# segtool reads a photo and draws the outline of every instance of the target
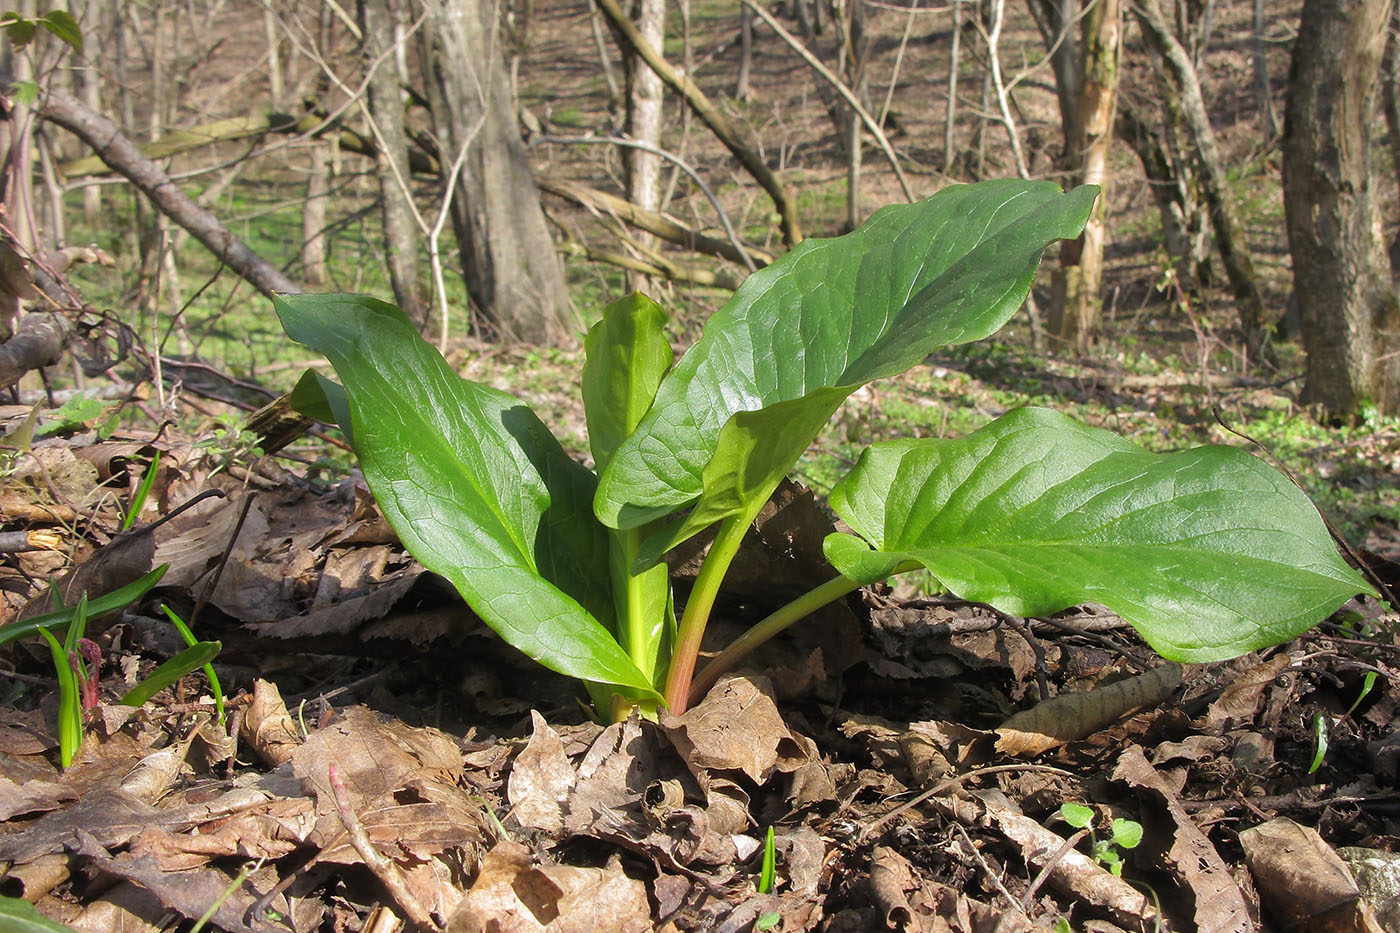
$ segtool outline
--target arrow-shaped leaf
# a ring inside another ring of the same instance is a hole
[[[663,543],[668,547],[716,516],[739,515],[760,505],[773,488],[753,480],[783,476],[843,399],[866,382],[906,371],[940,346],[979,339],[997,331],[1022,304],[1044,248],[1056,239],[1077,236],[1098,191],[1088,186],[1067,194],[1049,182],[1000,181],[945,189],[922,203],[886,207],[853,233],[837,239],[809,239],[773,265],[752,276],[707,324],[700,340],[664,380],[649,414],[617,451],[601,477],[595,507],[600,518],[612,527],[635,527],[698,500],[695,519]],[[724,437],[721,432],[735,415],[768,411],[786,405],[769,419],[756,415]]]
[[[1167,455],[1150,453],[1105,430],[1082,426],[1058,412],[1027,407],[1013,411],[963,439],[897,441],[873,445],[832,492],[829,504],[875,551],[848,535],[829,536],[826,552],[838,569],[855,580],[875,579],[901,560],[918,560],[954,594],[1020,616],[1046,615],[1082,602],[1099,602],[1133,624],[1156,651],[1172,661],[1216,661],[1285,641],[1308,629],[1357,593],[1372,592],[1368,584],[1340,558],[1316,509],[1291,482],[1260,460],[1234,448],[1212,445]]]

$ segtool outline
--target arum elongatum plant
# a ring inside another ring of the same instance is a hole
[[[303,413],[342,425],[386,518],[417,560],[453,583],[474,611],[507,641],[552,670],[587,681],[600,715],[618,716],[634,706],[678,712],[743,652],[827,602],[906,568],[925,567],[953,594],[1026,617],[1093,600],[1119,613],[1168,659],[1218,660],[1294,637],[1370,586],[1339,557],[1312,503],[1271,467],[1240,450],[1213,446],[1162,456],[1048,410],[1015,409],[964,439],[895,441],[872,445],[829,499],[854,533],[828,537],[823,549],[840,576],[773,613],[695,679],[695,662],[710,613],[745,532],[776,487],[847,397],[866,383],[906,372],[939,348],[990,337],[1019,310],[1047,246],[1081,233],[1098,190],[1015,180],[946,188],[923,202],[884,208],[846,237],[808,240],[750,279],[707,322],[701,337],[674,365],[662,308],[640,294],[615,301],[588,334],[581,386],[595,473],[570,457],[528,406],[505,392],[460,378],[394,306],[349,295],[285,295],[274,302],[287,333],[331,360],[341,383],[307,373],[292,396]],[[676,623],[664,553],[712,525],[717,533]]]

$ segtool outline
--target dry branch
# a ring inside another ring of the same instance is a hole
[[[645,61],[667,85],[677,92],[771,197],[780,216],[784,243],[790,247],[796,245],[802,237],[794,203],[789,193],[760,156],[741,142],[737,132],[722,111],[685,75],[679,73],[667,63],[658,51],[645,41],[631,19],[614,0],[596,0],[598,9],[606,16],[620,40]]]
[[[699,266],[690,266],[672,262],[657,253],[648,251],[644,258],[589,246],[567,238],[558,245],[561,252],[661,279],[732,291],[737,289],[742,283],[743,279],[722,269],[717,270]]]
[[[57,363],[74,332],[74,325],[68,316],[60,311],[48,314],[29,314],[25,316],[17,332],[0,346],[0,386],[13,385],[27,372]]]
[[[628,223],[667,241],[697,252],[718,256],[736,262],[743,263],[743,257],[732,243],[705,235],[660,212],[646,210],[621,197],[568,181],[544,178],[538,178],[537,183],[541,189],[586,207],[611,214]],[[746,251],[755,264],[761,267],[772,263],[774,256],[751,246],[745,246]]]
[[[236,237],[211,213],[200,207],[181,190],[160,167],[142,154],[134,143],[122,134],[112,122],[65,93],[50,89],[40,104],[39,112],[42,117],[74,133],[95,151],[102,161],[129,180],[149,198],[157,208],[189,232],[224,263],[264,294],[296,292],[302,290],[279,270]]]

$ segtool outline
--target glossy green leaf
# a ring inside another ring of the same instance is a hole
[[[529,408],[508,394],[460,378],[396,307],[363,296],[304,294],[278,297],[274,303],[289,335],[327,356],[335,368],[349,400],[354,448],[372,492],[403,543],[424,566],[450,580],[476,612],[509,643],[549,668],[570,676],[652,692],[650,684],[598,620],[612,615],[605,533],[591,515],[594,475],[572,460]]]
[[[809,239],[773,265],[751,276],[722,309],[710,318],[700,339],[663,382],[650,412],[602,473],[596,503],[597,515],[612,527],[635,527],[699,500],[696,512],[707,517],[742,514],[772,476],[782,476],[843,399],[864,383],[906,371],[939,347],[988,337],[1008,321],[1024,300],[1045,246],[1058,239],[1079,235],[1098,190],[1088,186],[1065,195],[1054,183],[1013,181],[949,187],[921,203],[883,208],[852,234],[834,239]],[[734,431],[722,466],[706,471],[722,445],[724,428],[737,414],[760,411],[787,404],[768,423],[750,422],[751,433],[790,424],[781,443],[768,444]],[[746,457],[762,455],[764,463],[749,466]]]
[[[658,388],[673,360],[673,353],[664,331],[667,316],[660,306],[644,295],[635,293],[610,304],[605,310],[602,319],[590,329],[585,339],[586,360],[581,379],[581,387],[592,455],[600,471],[649,410]]]
[[[225,699],[217,673],[211,663],[205,663],[203,667],[215,704],[217,719],[220,726],[224,725],[226,718]],[[192,648],[199,643],[186,623],[168,606],[162,605],[162,609],[172,624],[177,630],[188,646]]]
[[[352,441],[349,424],[351,420],[348,400],[344,387],[312,369],[307,369],[290,392],[289,400],[293,409],[305,416],[327,424],[338,425],[347,436],[347,441]]]
[[[1125,849],[1135,849],[1141,842],[1144,835],[1144,829],[1141,824],[1133,820],[1121,818],[1112,819],[1110,830],[1113,844]]]
[[[79,684],[69,660],[70,655],[47,629],[40,627],[37,632],[49,645],[59,691],[57,721],[61,766],[66,769],[71,763],[82,742],[82,713]]]
[[[608,305],[600,321],[590,329],[585,339],[586,361],[580,381],[591,451],[600,470],[649,410],[661,381],[673,362],[673,352],[665,334],[666,313],[655,302],[638,292]],[[616,612],[618,640],[639,669],[654,683],[669,630],[674,627],[669,570],[660,564],[633,574],[633,564],[643,536],[642,529],[609,530],[609,567]]]
[[[1020,616],[1046,615],[1083,602],[1101,603],[1134,625],[1156,651],[1170,660],[1204,662],[1226,659],[1298,636],[1357,593],[1371,593],[1371,587],[1340,558],[1316,509],[1290,481],[1258,459],[1231,447],[1209,446],[1166,455],[1150,453],[1105,430],[1082,426],[1054,411],[1024,407],[961,439],[897,441],[873,445],[830,495],[831,508],[881,554],[873,556],[847,535],[828,538],[827,555],[842,573],[860,580],[875,564],[899,558],[918,561],[954,594]]]
[[[1092,822],[1094,815],[1093,810],[1085,805],[1067,802],[1061,805],[1059,812],[1062,818],[1074,828],[1087,828]]]
[[[139,708],[160,691],[196,670],[208,665],[221,650],[221,643],[217,641],[200,641],[188,647],[159,665],[149,676],[121,698],[120,704]]]

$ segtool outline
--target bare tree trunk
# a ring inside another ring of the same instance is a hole
[[[1003,81],[1000,67],[999,44],[1005,17],[1005,0],[988,0],[989,13],[991,21],[990,27],[984,33],[988,62],[988,75],[995,98],[1001,123],[1006,131],[1012,152],[1017,175],[1022,178],[1029,178],[1029,172],[1016,123],[1012,115],[1008,96],[1009,92]]]
[[[1029,8],[1047,49],[1052,49],[1051,60],[1062,127],[1069,127],[1073,124],[1075,109],[1080,96],[1079,86],[1082,76],[1079,51],[1073,31],[1080,12],[1080,0],[1028,0]]]
[[[459,245],[468,293],[492,330],[502,337],[544,344],[564,342],[574,330],[563,271],[543,215],[509,95],[493,8],[477,0],[420,0],[426,17],[420,31],[422,67],[444,172],[465,150],[466,158],[453,182],[452,221]]]
[[[1386,141],[1391,154],[1392,170],[1400,184],[1400,7],[1396,7],[1392,11],[1382,63],[1380,77],[1381,99],[1387,128]]]
[[[396,303],[421,331],[428,325],[428,309],[419,273],[419,230],[414,220],[410,183],[411,177],[401,92],[391,59],[394,16],[388,0],[359,0],[359,14],[363,37],[362,48],[366,69],[372,69],[368,79],[368,114],[377,129],[378,151],[376,157],[387,266]]]
[[[95,45],[87,44],[81,67],[75,70],[80,99],[93,112],[102,112],[102,100],[101,91],[103,80],[99,73]],[[102,0],[87,0],[84,10],[83,25],[88,34],[108,36],[114,27],[115,18],[110,6]],[[93,228],[101,221],[102,207],[102,193],[100,185],[88,183],[82,187],[82,211],[85,224]]]
[[[754,15],[751,9],[741,4],[740,37],[740,60],[736,84],[735,95],[738,100],[747,101],[750,97],[750,77],[753,53],[753,23]]]
[[[306,203],[303,213],[303,241],[301,253],[304,281],[310,285],[324,285],[327,281],[325,232],[331,173],[331,161],[330,147],[334,145],[333,136],[313,143],[310,149],[310,164],[308,178]]]
[[[112,122],[102,115],[93,113],[69,95],[50,90],[40,101],[39,112],[43,118],[72,132],[94,149],[113,170],[126,177],[153,202],[160,211],[184,227],[219,259],[265,294],[301,291],[298,287],[279,270],[247,247],[211,214],[197,205],[154,163],[142,156],[134,143],[122,134]]]
[[[280,51],[281,30],[278,21],[278,14],[274,8],[273,0],[266,0],[263,10],[263,23],[268,52],[268,74],[271,99],[274,107],[279,105],[284,97],[285,89]]]
[[[952,7],[953,25],[947,87],[947,108],[945,116],[944,141],[944,172],[952,174],[956,156],[955,143],[956,116],[958,107],[957,95],[960,61],[960,45],[963,19],[962,14],[962,0],[953,0]]]
[[[623,43],[627,92],[626,131],[632,139],[658,149],[661,145],[662,110],[664,85],[659,75],[644,62],[639,54]],[[661,190],[661,157],[654,152],[628,147],[622,150],[623,162],[627,169],[629,197],[635,205],[647,211],[659,210]],[[662,49],[665,30],[665,0],[634,0],[632,14],[640,37],[654,49]],[[651,288],[650,276],[634,274],[632,287],[643,290]],[[657,243],[650,233],[640,233],[637,238],[642,249],[653,249]]]
[[[833,23],[840,46],[837,72],[855,97],[866,109],[870,109],[866,65],[871,44],[865,28],[865,5],[863,0],[843,0],[834,7]],[[852,106],[838,104],[838,133],[844,136],[847,162],[847,205],[845,230],[853,230],[864,220],[861,206],[860,185],[862,166],[862,120]]]
[[[34,108],[10,96],[8,117],[0,128],[0,158],[5,159],[0,171],[0,187],[6,219],[20,246],[35,256],[45,252],[37,217],[32,180],[34,151],[33,138]],[[29,57],[17,53],[10,61],[14,79],[21,81],[34,81]],[[19,8],[20,15],[33,17],[36,13],[34,0],[23,0]],[[8,39],[0,37],[9,46]]]
[[[1303,341],[1307,354],[1305,397],[1337,417],[1355,417],[1368,402],[1384,414],[1400,414],[1400,313],[1370,181],[1369,150],[1373,96],[1392,0],[1304,0],[1289,79],[1283,147],[1285,207]]]
[[[1253,49],[1252,53],[1255,91],[1260,112],[1261,128],[1265,138],[1271,140],[1278,136],[1278,128],[1272,100],[1268,67],[1268,42],[1265,36],[1265,7],[1264,0],[1253,0]]]
[[[1066,162],[1077,184],[1107,185],[1107,156],[1112,140],[1119,70],[1118,63],[1121,40],[1121,14],[1118,0],[1098,0],[1083,16],[1080,49],[1080,68],[1077,83],[1079,93],[1066,137]],[[1105,191],[1096,202],[1081,237],[1062,244],[1050,313],[1050,331],[1059,339],[1074,345],[1078,352],[1085,355],[1100,326],[1102,266],[1105,237]]]
[[[600,24],[601,13],[598,8],[595,0],[589,0],[591,31],[599,57],[602,71],[608,88],[608,104],[610,109],[615,106],[622,96],[619,88],[607,50]]]
[[[987,126],[990,120],[993,81],[991,68],[987,66],[984,70],[979,110],[978,128],[976,134],[976,152],[973,175],[975,180],[980,180],[986,177],[986,160]]]
[[[1263,308],[1252,261],[1228,188],[1225,171],[1201,93],[1196,71],[1192,66],[1187,51],[1168,27],[1155,0],[1143,0],[1134,9],[1148,43],[1163,61],[1168,76],[1176,91],[1174,96],[1190,134],[1203,194],[1209,209],[1218,247],[1239,315],[1249,354],[1253,358],[1262,344]]]
[[[1120,99],[1116,124],[1116,135],[1129,144],[1138,156],[1159,211],[1165,244],[1182,285],[1189,292],[1193,292],[1209,278],[1206,232],[1207,220],[1203,221],[1193,189],[1193,173],[1188,165],[1182,163],[1162,135],[1131,100]]]
[[[667,63],[658,50],[640,36],[635,25],[623,12],[616,0],[595,0],[624,47],[636,51],[669,87],[678,93],[771,197],[779,216],[785,245],[794,246],[802,239],[795,206],[790,194],[757,152],[745,145],[725,114],[710,101],[689,76],[679,74]]]

